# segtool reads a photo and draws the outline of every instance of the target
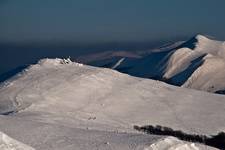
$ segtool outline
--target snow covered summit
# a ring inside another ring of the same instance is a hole
[[[224,58],[225,58],[225,42],[223,41],[221,41],[213,40],[205,36],[201,35],[198,35],[191,40],[193,40],[196,42],[190,43],[189,44],[191,44],[195,47],[188,47],[188,44],[187,47],[187,48],[194,49],[192,50],[199,51],[205,53],[207,53],[217,56]],[[182,45],[184,45],[186,44],[191,41],[187,41],[187,42]]]
[[[170,58],[165,73],[163,77],[166,79],[171,79],[176,80],[176,76],[183,73],[183,78],[185,75],[185,70],[188,75],[188,70],[193,70],[189,77],[185,81],[182,86],[185,87],[197,89],[206,91],[211,92],[219,92],[225,90],[225,71],[224,73],[225,67],[225,42],[218,41],[212,40],[208,38],[201,35],[199,35],[192,39],[184,43],[182,48],[176,49],[172,56]],[[182,75],[179,77],[182,78]]]
[[[70,120],[88,120],[94,118],[94,122],[104,124],[111,122],[111,126],[118,126],[124,128],[128,128],[135,124],[141,125],[154,124],[158,124],[172,127],[192,132],[211,133],[223,129],[225,120],[224,116],[216,115],[224,112],[224,97],[182,88],[178,88],[158,81],[133,77],[110,69],[106,69],[88,66],[72,62],[70,63],[61,63],[65,60],[57,59],[44,59],[37,64],[30,67],[1,87],[0,92],[0,114],[6,114],[15,113],[15,115],[23,113],[28,114],[32,112],[38,119],[40,114],[45,114],[52,115],[52,118],[57,118],[63,121],[66,117]],[[203,122],[210,127],[201,128]],[[185,122],[189,127],[183,126],[181,122]],[[215,122],[210,121],[215,119],[214,116],[218,116]],[[200,116],[202,118],[201,122],[197,122]],[[193,112],[197,113],[193,117]],[[206,112],[211,112],[210,115]],[[199,107],[203,105],[205,107]]]
[[[121,72],[129,74],[134,76],[155,79],[167,82],[174,85],[201,90],[214,93],[225,93],[225,41],[220,41],[214,40],[202,35],[198,35],[188,40],[181,43],[175,47],[166,46],[166,48],[161,48],[160,50],[154,51],[154,50],[140,58],[132,58],[124,57],[116,59],[116,58],[110,60],[101,60],[97,62],[88,63],[95,66],[110,67]]]
[[[144,126],[145,125],[160,125],[192,134],[208,135],[209,136],[225,130],[225,118],[224,116],[225,100],[224,96],[207,93],[173,86],[157,81],[139,78],[120,73],[114,70],[88,66],[62,59],[43,59],[37,64],[31,66],[21,73],[4,83],[0,89],[0,130],[10,135],[35,148],[54,149],[73,149],[80,144],[81,147],[77,149],[106,149],[105,147],[110,147],[110,143],[117,145],[117,149],[127,149],[122,147],[129,146],[129,138],[133,137],[132,140],[138,144],[131,146],[133,150],[137,146],[142,146],[143,150],[146,145],[153,144],[156,139],[160,140],[160,136],[150,136],[137,133],[133,128],[134,125]],[[104,137],[109,140],[102,143],[103,148],[96,137]],[[100,145],[95,148],[88,146],[85,142]],[[140,139],[149,141],[143,145]],[[171,140],[176,143],[180,143],[175,140]],[[91,136],[93,139],[87,138]],[[45,140],[44,144],[40,144]],[[118,134],[121,132],[125,134]],[[125,140],[123,143],[121,139]]]

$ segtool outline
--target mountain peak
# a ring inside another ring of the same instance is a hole
[[[206,36],[198,34],[198,35],[195,36],[195,38],[199,41],[204,40],[208,40],[210,39],[206,37]]]
[[[69,59],[63,59],[57,58],[53,59],[45,58],[47,59],[42,59],[37,63],[40,65],[54,65],[65,64],[69,64],[73,62],[68,58]]]
[[[207,41],[211,41],[207,36],[199,34],[197,34],[197,35],[191,38],[179,46],[178,49],[180,48],[184,48],[184,47],[192,49],[195,49],[197,45],[199,45],[203,43],[206,43]]]
[[[55,66],[67,64],[76,64],[77,66],[81,66],[84,64],[77,63],[70,60],[72,59],[68,58],[63,58],[65,59],[57,58],[53,59],[45,58],[47,59],[42,59],[37,63],[41,66]]]

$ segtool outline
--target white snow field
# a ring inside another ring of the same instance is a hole
[[[173,54],[169,60],[167,68],[164,77],[168,79],[183,71],[189,67],[196,59],[202,56],[204,56],[202,59],[202,63],[192,74],[182,86],[185,87],[212,92],[216,92],[221,90],[225,90],[225,42],[213,40],[201,35],[197,35],[192,42],[188,41],[185,44],[184,48],[177,49]]]
[[[160,140],[156,142],[151,145],[149,146],[151,147],[147,147],[143,150],[192,150],[207,149],[205,150],[210,149],[208,148],[210,147],[205,147],[205,146],[193,143],[187,143],[187,142],[185,143],[173,137],[165,137],[167,138],[160,139]],[[213,148],[209,148],[211,149],[213,149]]]
[[[134,125],[142,126],[147,125],[159,125],[169,127],[175,130],[181,130],[186,133],[206,135],[210,136],[216,134],[225,130],[225,96],[183,88],[177,87],[158,81],[134,77],[109,69],[93,67],[76,63],[69,60],[59,59],[43,59],[36,64],[31,66],[21,73],[1,85],[0,92],[0,130],[13,138],[38,150],[50,150],[98,149],[102,150],[113,149],[124,150],[129,149],[146,150],[151,149],[155,150],[168,148],[181,150],[190,149],[213,149],[213,148],[198,144],[189,143],[180,141],[174,138],[169,137],[169,143],[166,137],[160,136],[143,134],[133,129]]]
[[[14,139],[13,139],[7,135],[1,132],[0,133],[0,149],[3,150],[35,150],[35,149],[20,142]]]

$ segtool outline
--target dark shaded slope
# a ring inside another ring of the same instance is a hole
[[[98,61],[90,62],[92,63],[88,63],[86,64],[90,65],[98,67],[111,68],[123,57],[113,57],[111,58],[110,58]]]
[[[193,37],[179,46],[175,49],[178,49],[183,48],[187,48],[194,49],[196,47],[196,43],[198,42],[197,36],[195,36]]]
[[[129,59],[125,60],[123,64],[117,68],[118,71],[129,74],[134,76],[147,78],[156,79],[161,79],[164,73],[166,66],[167,62],[172,54],[173,54],[173,51],[165,51],[163,52],[156,52],[152,53],[145,57],[140,59]]]
[[[209,136],[203,135],[192,134],[188,134],[178,130],[174,130],[170,128],[166,127],[163,127],[159,125],[155,126],[150,125],[146,126],[138,127],[140,126],[134,126],[134,129],[144,132],[148,134],[155,135],[160,135],[173,136],[185,141],[191,142],[195,142],[202,143],[206,145],[218,148],[222,150],[225,150],[225,133],[223,132],[219,133],[216,135]]]
[[[4,73],[0,75],[0,83],[5,81],[9,79],[17,74],[21,72],[26,68],[29,66],[27,65],[23,65],[25,66],[20,66],[10,71]]]
[[[198,67],[200,67],[204,62],[203,58],[207,55],[205,54],[201,56],[192,61],[190,65],[189,64],[188,68],[181,72],[171,78],[167,80],[164,81],[170,84],[177,85],[175,86],[180,86],[184,84],[193,73],[194,71],[198,69]]]

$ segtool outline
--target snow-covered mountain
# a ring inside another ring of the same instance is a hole
[[[133,129],[134,125],[142,126],[149,125],[159,125],[167,127],[187,133],[210,136],[225,131],[225,97],[222,95],[217,95],[189,89],[177,87],[158,81],[134,77],[109,69],[88,66],[62,59],[45,59],[29,67],[21,73],[2,84],[0,90],[0,131],[1,131],[20,141],[37,149],[71,150],[76,149],[135,149],[139,150],[150,149],[168,149],[168,148],[181,150],[186,149],[206,149],[206,146],[198,144],[184,142],[174,138],[155,135],[148,135],[140,133]]]
[[[192,44],[189,40],[186,45],[181,48],[177,49],[173,54],[170,59],[167,66],[166,71],[163,77],[167,79],[171,79],[176,75],[186,70],[191,66],[198,66],[185,82],[182,86],[211,92],[216,92],[220,91],[225,90],[225,42],[223,42],[207,39],[209,38],[199,35],[194,38],[193,42]],[[189,42],[190,42],[190,45],[187,44]]]
[[[201,35],[198,35],[185,42],[180,42],[167,47],[152,51],[146,55],[141,55],[140,58],[135,58],[125,57],[115,58],[108,60],[101,60],[90,63],[89,64],[96,66],[107,67],[111,68],[122,59],[124,60],[120,64],[113,68],[121,72],[129,74],[135,76],[139,77],[150,78],[165,81],[171,84],[190,88],[212,92],[221,93],[225,92],[225,42],[213,40]]]

